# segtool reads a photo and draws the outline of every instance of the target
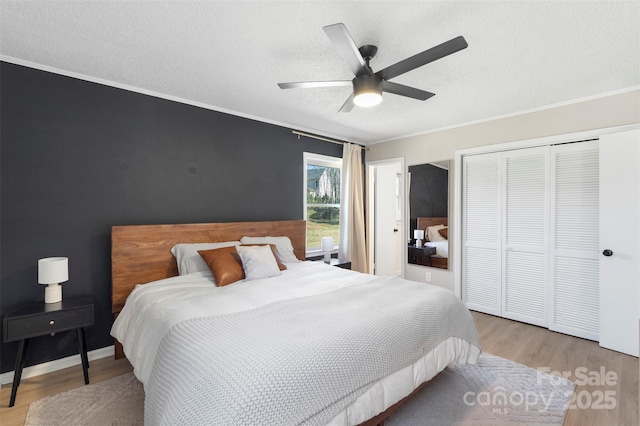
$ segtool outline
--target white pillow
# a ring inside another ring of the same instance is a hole
[[[290,239],[286,236],[276,237],[272,237],[268,236],[264,237],[249,237],[245,236],[241,238],[241,244],[274,244],[281,259],[284,263],[290,263],[301,262],[296,257],[294,253],[294,249]]]
[[[240,241],[229,241],[231,242],[209,243],[185,243],[177,244],[171,248],[171,252],[176,259],[178,268],[179,275],[184,275],[195,272],[200,272],[209,271],[209,268],[200,255],[199,256],[198,250],[207,250],[240,245]]]
[[[434,226],[428,226],[427,229],[427,235],[428,241],[432,241],[435,242],[439,241],[443,241],[447,240],[437,231],[443,229],[448,227],[444,225],[436,225]]]
[[[236,249],[241,259],[245,275],[247,281],[257,279],[274,277],[280,275],[280,271],[275,258],[271,249],[269,246],[238,246]]]

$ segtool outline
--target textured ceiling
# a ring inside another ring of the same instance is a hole
[[[367,144],[509,114],[640,85],[640,2],[606,1],[523,1],[321,2],[317,1],[259,2],[221,1],[211,2],[9,1],[0,1],[0,53],[5,61],[31,63],[96,80],[124,85],[236,114],[336,138]],[[436,93],[435,97],[423,102],[385,93],[382,104],[368,109],[355,107],[350,113],[337,113],[352,89],[346,87],[280,90],[276,83],[292,81],[352,79],[350,70],[321,27],[339,22],[345,23],[357,45],[374,44],[380,49],[370,64],[375,71],[462,34],[470,45],[467,49],[393,79],[393,81]]]

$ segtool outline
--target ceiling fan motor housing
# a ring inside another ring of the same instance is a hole
[[[361,75],[356,77],[352,80],[355,95],[366,93],[376,93],[380,95],[382,94],[383,83],[383,79],[379,76],[375,74],[370,75]]]
[[[353,82],[354,94],[353,102],[357,105],[363,107],[368,107],[376,105],[382,101],[383,78],[375,74],[370,75],[360,75],[355,77],[352,81]]]

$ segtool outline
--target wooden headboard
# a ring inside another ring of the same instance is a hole
[[[438,224],[448,225],[447,217],[417,217],[417,229],[425,230],[429,226],[440,225]],[[425,233],[426,236],[426,230]]]
[[[287,236],[291,239],[296,257],[304,261],[306,253],[306,221],[302,220],[283,221],[210,223],[184,224],[112,226],[112,312],[115,316],[121,311],[128,296],[135,285],[178,275],[177,262],[169,250],[177,243],[197,243],[235,241],[239,240],[244,236]]]

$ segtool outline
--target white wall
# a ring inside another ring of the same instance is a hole
[[[413,165],[453,159],[456,150],[488,145],[603,128],[612,127],[640,122],[640,88],[628,91],[537,111],[410,137],[369,146],[366,156],[366,161],[375,161],[401,157],[405,157],[405,167]],[[432,274],[432,283],[454,290],[453,258],[449,260],[449,270],[412,265],[406,265],[405,275],[408,279],[425,282],[425,273],[428,269]],[[449,172],[449,221],[451,225],[457,200],[453,199],[454,195],[453,178],[455,174],[455,164],[451,160]],[[450,226],[450,257],[455,255],[454,239],[457,230]]]

